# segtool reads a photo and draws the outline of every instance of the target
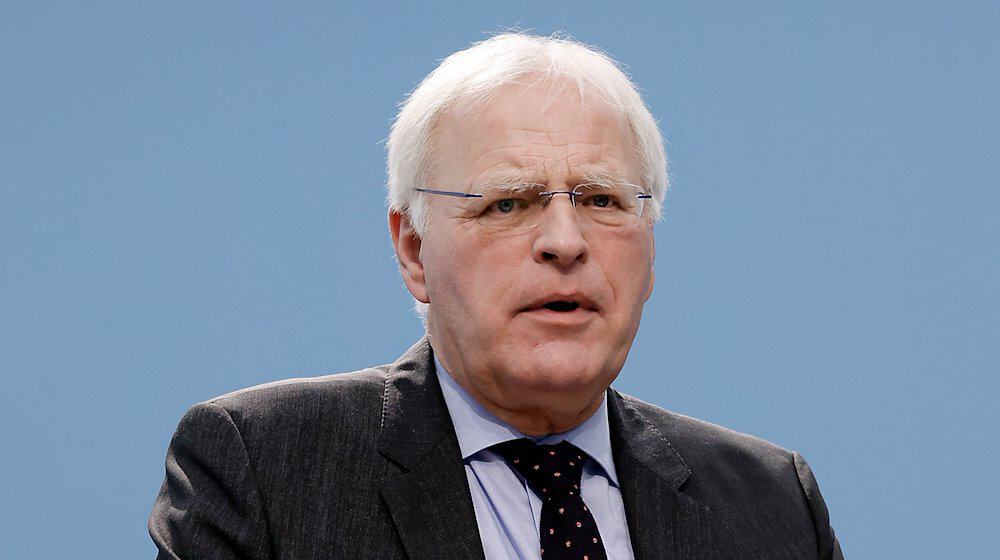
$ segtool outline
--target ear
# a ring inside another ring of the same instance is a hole
[[[423,303],[429,303],[429,298],[427,294],[423,265],[420,253],[422,241],[414,228],[409,216],[390,210],[388,216],[389,229],[402,278],[408,289],[415,299]]]

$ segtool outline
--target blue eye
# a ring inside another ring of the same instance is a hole
[[[607,195],[598,195],[591,198],[591,203],[595,206],[603,208],[609,206],[612,202],[610,197]]]
[[[514,210],[516,206],[515,200],[511,199],[503,199],[495,203],[497,209],[502,213],[508,213]]]

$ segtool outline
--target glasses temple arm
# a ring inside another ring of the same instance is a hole
[[[435,190],[431,189],[416,188],[413,190],[417,191],[432,194],[444,195],[449,196],[467,198],[481,198],[484,196],[481,194],[452,191]]]

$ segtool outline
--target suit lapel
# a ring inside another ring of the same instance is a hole
[[[383,402],[382,429],[378,451],[398,467],[380,483],[380,489],[410,559],[468,558],[482,560],[484,556],[464,465],[452,423],[447,411],[434,369],[429,343],[425,337],[390,367]]]
[[[383,400],[382,429],[378,451],[398,467],[380,482],[380,490],[410,559],[466,558],[485,560],[460,448],[435,373],[429,344],[425,337],[390,367]],[[634,554],[637,560],[669,559],[674,560],[714,560],[724,535],[714,531],[711,513],[708,508],[680,491],[691,472],[673,447],[627,398],[610,388],[607,393],[611,441]]]
[[[707,508],[679,490],[692,473],[671,445],[649,421],[625,398],[610,388],[607,394],[612,447],[628,524],[630,536],[636,560],[649,560],[667,558],[674,560],[688,560],[716,558],[712,552],[711,515]]]

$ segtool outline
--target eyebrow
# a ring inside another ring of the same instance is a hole
[[[539,181],[528,178],[513,176],[497,176],[489,179],[474,188],[478,190],[502,190],[512,192],[521,192],[537,188],[543,188],[547,186],[546,181]],[[581,176],[580,180],[571,182],[570,185],[589,184],[595,183],[603,185],[618,184],[631,184],[622,175],[608,172],[587,172]]]
[[[602,185],[631,184],[624,176],[613,173],[601,172],[591,172],[584,174],[584,180],[580,183],[594,183]]]
[[[519,177],[509,176],[497,176],[486,181],[477,187],[477,190],[500,190],[512,192],[522,192],[537,188],[543,188],[545,183]]]

